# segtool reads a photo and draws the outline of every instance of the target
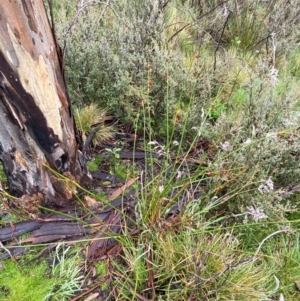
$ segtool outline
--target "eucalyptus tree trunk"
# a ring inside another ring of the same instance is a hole
[[[42,0],[1,0],[0,5],[0,158],[7,176],[10,192],[17,197],[31,196],[30,200],[42,199],[47,205],[56,205],[65,206],[72,195],[72,191],[69,189],[52,174],[49,168],[80,181],[84,175],[82,166],[79,161],[78,141],[75,134],[76,129],[66,88],[63,71],[62,58]]]

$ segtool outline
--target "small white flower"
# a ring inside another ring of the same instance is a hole
[[[158,187],[158,190],[161,194],[163,192],[164,188],[164,186],[162,185]]]
[[[179,144],[179,142],[178,141],[174,141],[171,143],[175,146],[178,146]]]
[[[153,150],[160,156],[164,155],[166,154],[165,147],[161,145],[155,140],[153,141],[148,142],[148,145],[152,145],[154,146]]]
[[[293,120],[285,118],[283,118],[282,121],[283,125],[289,127],[287,126],[292,126],[296,125],[296,121],[295,123]]]
[[[244,145],[248,145],[251,144],[252,141],[251,138],[247,138],[245,142],[244,141]]]
[[[220,143],[221,148],[222,150],[227,152],[231,150],[232,148],[229,142],[227,141],[223,142],[225,143]]]
[[[279,73],[278,69],[274,68],[274,66],[272,66],[270,72],[269,76],[270,76],[271,85],[274,87],[279,82],[278,75],[278,71]]]
[[[274,134],[274,132],[270,132],[266,134],[267,139],[268,138],[272,137],[276,137],[277,135],[276,131]]]
[[[201,134],[200,127],[193,127],[190,129],[197,131],[197,136],[199,136],[200,138]]]
[[[176,180],[179,180],[182,176],[184,173],[184,172],[179,170],[177,173]]]
[[[264,181],[264,183],[260,185],[259,184],[258,191],[263,194],[264,193],[266,193],[274,190],[274,183],[271,179],[270,177],[268,180]]]
[[[155,149],[154,149],[159,156],[162,156],[166,154],[165,150],[163,149],[165,148],[160,148],[160,149],[156,147]]]
[[[246,208],[249,210],[245,213],[251,215],[254,221],[256,222],[262,219],[265,219],[269,217],[263,212],[263,209],[259,208],[255,208],[252,206]]]
[[[268,187],[269,191],[273,191],[274,189],[274,183],[271,179],[270,177],[266,182],[266,186]]]
[[[265,190],[265,185],[261,184],[260,186],[259,184],[258,191],[263,194],[263,193],[267,192]]]

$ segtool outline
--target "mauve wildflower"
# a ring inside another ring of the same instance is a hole
[[[220,145],[222,150],[227,152],[230,151],[231,151],[232,147],[228,141],[223,142],[225,143],[220,143]]]
[[[264,182],[263,184],[259,185],[258,190],[262,193],[266,193],[274,190],[274,183],[271,179],[270,177],[269,179]]]
[[[263,209],[259,208],[255,208],[252,206],[246,208],[249,210],[245,213],[251,215],[254,221],[256,222],[262,219],[265,219],[269,217],[263,212]]]

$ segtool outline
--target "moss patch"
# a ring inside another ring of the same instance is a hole
[[[28,267],[22,267],[22,272],[12,260],[8,260],[3,263],[3,268],[1,269],[0,286],[0,300],[15,301],[42,300],[47,293],[51,291],[54,281],[54,280],[47,276],[47,267],[46,263],[42,263],[38,265],[31,265]]]

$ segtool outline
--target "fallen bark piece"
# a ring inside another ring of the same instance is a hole
[[[29,220],[27,221],[19,222],[12,225],[14,226],[7,226],[3,228],[0,229],[0,241],[4,242],[9,240],[13,238],[16,238],[24,234],[35,230],[40,228],[42,224],[43,223],[33,220]]]
[[[78,240],[87,235],[96,235],[99,239],[92,243],[89,249],[87,259],[103,257],[110,250],[118,244],[115,238],[116,234],[122,233],[122,229],[133,225],[134,217],[133,209],[137,201],[135,194],[135,190],[133,188],[123,196],[116,198],[108,204],[100,211],[94,211],[81,207],[75,207],[62,209],[62,212],[57,212],[44,215],[36,219],[17,223],[0,229],[0,241],[7,241],[26,233],[33,232],[25,239],[20,243],[48,243],[66,240]],[[20,247],[15,248],[10,249],[13,255],[16,251],[19,256],[28,248],[19,249]],[[90,218],[92,212],[94,217]],[[133,181],[129,181],[128,185]]]
[[[124,183],[124,180],[115,176],[105,173],[98,171],[94,171],[96,172],[90,172],[93,178],[105,181],[110,181],[108,182],[116,183],[121,182],[119,183]]]
[[[46,222],[42,224],[40,228],[32,232],[30,236],[26,239],[21,242],[24,243],[28,242],[41,243],[52,242],[58,240],[70,238],[76,236],[81,236],[86,235],[90,233],[90,228],[84,228],[83,224],[79,222],[59,222]]]
[[[28,247],[24,248],[26,247],[18,247],[20,248],[15,248],[10,251],[10,254],[6,252],[5,252],[1,254],[0,255],[0,260],[4,260],[6,259],[11,258],[11,254],[13,257],[17,257],[21,255],[26,251],[28,250]]]

